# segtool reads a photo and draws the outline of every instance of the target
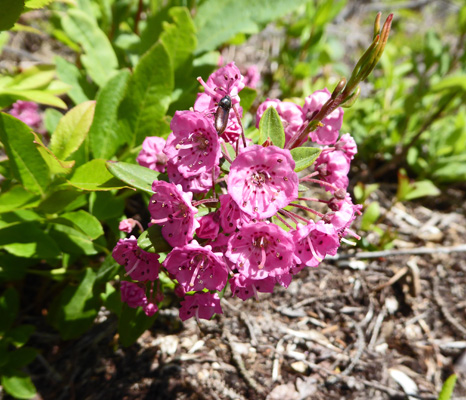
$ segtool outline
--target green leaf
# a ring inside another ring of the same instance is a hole
[[[125,94],[130,75],[129,70],[122,70],[110,80],[107,83],[100,91],[97,97],[97,103],[95,111],[94,121],[89,131],[90,147],[95,158],[109,158],[113,157],[120,146],[131,140],[131,136],[125,135],[125,131],[119,128],[117,121],[118,108]]]
[[[25,7],[31,9],[39,9],[44,7],[50,4],[54,0],[26,0]]]
[[[16,210],[20,208],[30,208],[35,207],[38,203],[39,198],[36,194],[29,192],[21,186],[13,186],[10,190],[6,192],[2,192],[0,195],[0,213]]]
[[[1,378],[1,383],[7,393],[11,394],[14,397],[20,399],[30,399],[36,395],[36,390],[34,385],[28,375],[20,371],[14,370],[10,370],[4,372]]]
[[[453,76],[448,76],[442,79],[431,87],[431,91],[435,92],[443,90],[457,90],[466,91],[466,74],[461,74]]]
[[[0,280],[7,281],[18,281],[24,278],[26,273],[26,269],[37,263],[37,259],[25,258],[17,257],[2,251],[0,251]]]
[[[298,172],[307,168],[312,165],[321,153],[321,149],[317,148],[309,147],[299,147],[291,150],[291,154],[296,164],[295,171]]]
[[[66,15],[62,19],[62,26],[68,36],[82,46],[85,54],[81,56],[81,60],[88,74],[97,85],[102,86],[112,77],[118,67],[118,61],[111,44],[104,32],[99,28],[95,20],[79,9],[72,9],[67,11]]]
[[[456,384],[457,376],[456,374],[451,374],[444,383],[442,387],[441,391],[439,394],[438,400],[450,400],[452,396],[455,385]]]
[[[95,159],[77,168],[74,174],[68,182],[70,184],[75,187],[85,190],[92,191],[103,191],[117,189],[128,188],[128,186],[123,185],[120,181],[113,177],[113,176],[108,170],[106,166],[106,160],[99,159]]]
[[[38,65],[29,68],[17,75],[10,81],[4,87],[22,91],[27,90],[42,89],[46,87],[53,79],[55,75],[55,70],[53,66],[45,65]]]
[[[5,334],[11,327],[15,319],[19,309],[19,296],[17,291],[14,288],[10,287],[5,290],[3,294],[0,298],[0,309],[2,317],[0,320],[0,337],[3,337]]]
[[[38,211],[43,212],[48,214],[52,214],[65,210],[63,209],[79,197],[84,195],[83,193],[77,190],[72,190],[68,189],[66,190],[59,190],[52,193],[48,192],[48,197],[41,202],[37,209]]]
[[[171,101],[171,97],[174,84],[173,69],[171,65],[171,61],[167,51],[162,43],[158,42],[142,56],[129,83],[126,96],[119,108],[119,114],[125,129],[129,131],[132,138],[132,145],[135,146],[141,144],[146,136],[160,135],[160,133],[166,132],[168,125],[165,119],[166,112]]]
[[[60,215],[60,218],[66,219],[70,221],[82,230],[90,239],[94,240],[103,235],[104,233],[101,225],[97,218],[92,215],[84,210],[77,210],[79,211],[65,213]]]
[[[10,342],[14,344],[14,346],[18,347],[22,347],[29,339],[31,334],[36,330],[35,326],[26,324],[22,325],[21,325],[14,328],[8,332],[8,338]]]
[[[49,234],[55,241],[63,252],[72,254],[81,255],[83,254],[88,255],[93,255],[99,252],[92,240],[86,235],[81,232],[81,230],[76,229],[65,224],[61,224],[60,219],[56,219],[52,225]]]
[[[240,99],[240,105],[243,109],[243,113],[247,112],[250,109],[256,98],[258,93],[255,89],[249,87],[245,87],[241,92]]]
[[[171,60],[173,68],[175,71],[182,67],[186,68],[187,60],[191,66],[192,55],[197,46],[196,29],[192,20],[188,9],[184,7],[173,7],[169,9],[169,15],[175,23],[171,24],[167,22],[163,23],[163,31],[160,37],[161,42],[165,45]],[[186,70],[182,71],[186,74]]]
[[[89,202],[90,208],[91,213],[99,220],[104,221],[108,221],[116,218],[120,218],[123,213],[125,207],[125,203],[124,198],[116,196],[109,192],[95,192],[91,193]]]
[[[161,227],[158,225],[152,225],[139,236],[138,241],[138,246],[145,251],[155,253],[162,253],[171,251],[172,247],[168,244],[162,235],[161,231]]]
[[[376,223],[380,216],[380,206],[378,202],[372,202],[365,210],[361,220],[361,229],[368,231],[371,229],[372,225]]]
[[[411,200],[422,197],[429,196],[437,196],[442,192],[429,180],[420,181],[414,182],[410,184],[410,189],[404,198],[404,200]]]
[[[120,342],[125,347],[129,346],[135,342],[144,332],[152,326],[157,316],[147,317],[141,307],[136,308],[138,309],[131,308],[124,304],[122,310],[119,320],[118,330]]]
[[[14,177],[20,181],[26,189],[34,193],[43,195],[50,181],[49,171],[45,162],[36,148],[33,142],[34,138],[28,126],[12,116],[0,112],[0,140],[3,144],[9,159],[9,164]]]
[[[95,86],[88,82],[86,75],[73,64],[58,56],[57,55],[54,59],[56,66],[56,73],[60,80],[69,85],[72,88],[68,91],[68,95],[76,105],[86,101],[93,99],[95,95]]]
[[[34,102],[52,106],[59,108],[66,109],[67,105],[58,97],[51,93],[47,92],[43,90],[20,90],[8,88],[0,88],[0,95],[6,95],[11,97],[17,100],[21,100]]]
[[[13,352],[9,353],[9,357],[8,368],[20,369],[32,362],[36,358],[38,351],[32,348],[28,347],[23,347],[13,351]]]
[[[46,129],[49,133],[51,136],[56,129],[56,128],[63,115],[61,112],[53,108],[47,108],[45,111],[44,120],[44,124]]]
[[[50,259],[57,258],[60,254],[60,250],[57,245],[44,230],[40,224],[36,222],[23,222],[4,227],[0,229],[0,246],[13,255],[20,257],[27,257],[45,259]]]
[[[307,0],[275,0],[272,7],[269,0],[204,0],[197,9],[196,15],[194,21],[198,31],[198,42],[197,53],[212,50],[241,32],[246,33],[259,33],[260,27],[275,19],[282,17],[291,12],[301,5],[307,3]]]
[[[260,119],[259,128],[260,139],[259,144],[263,143],[269,138],[271,139],[273,144],[278,147],[283,148],[285,143],[285,135],[283,125],[276,109],[270,106],[264,113]]]
[[[152,184],[155,180],[161,180],[160,178],[162,174],[148,168],[135,164],[123,162],[107,162],[108,169],[115,177],[132,186],[147,192],[153,195]]]
[[[94,286],[96,279],[96,273],[90,268],[86,268],[85,272],[81,280],[77,286],[68,285],[64,289],[54,304],[50,316],[51,321],[54,327],[58,329],[63,339],[67,340],[79,337],[91,327],[100,307],[101,302],[98,294],[94,293]]]
[[[24,0],[0,0],[0,11],[1,9],[0,18],[0,31],[8,30],[13,27],[15,23],[19,18],[24,7]]]
[[[57,127],[51,138],[50,147],[53,153],[61,160],[65,160],[71,156],[81,145],[84,141],[88,133],[92,123],[96,106],[95,101],[88,101],[78,105],[66,113],[59,122]]]

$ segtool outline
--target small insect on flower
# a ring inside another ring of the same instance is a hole
[[[214,118],[215,128],[218,134],[221,135],[225,130],[227,126],[229,114],[232,104],[231,98],[228,94],[219,101],[217,110],[216,110]]]

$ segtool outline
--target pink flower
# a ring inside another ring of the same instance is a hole
[[[136,159],[139,165],[143,166],[158,172],[164,173],[166,169],[167,157],[163,152],[166,143],[165,139],[155,136],[150,137],[146,137],[143,142],[141,151]]]
[[[295,254],[300,259],[301,263],[307,266],[316,267],[324,259],[327,254],[335,255],[340,245],[339,237],[335,229],[331,224],[327,224],[322,221],[315,223],[311,220],[307,225],[298,224],[297,229],[292,232],[293,240],[296,246]],[[296,269],[291,272],[296,273]]]
[[[345,200],[340,200],[333,198],[329,203],[329,207],[334,211],[331,213],[329,213],[324,216],[326,222],[332,224],[335,229],[340,235],[342,237],[346,236],[348,232],[352,233],[353,232],[348,230],[352,223],[356,218],[356,216],[361,214],[362,205],[354,205],[349,194],[347,192]]]
[[[208,320],[215,314],[223,314],[220,303],[220,299],[217,293],[213,294],[209,293],[196,293],[191,296],[186,296],[181,303],[181,307],[179,311],[179,316],[182,321],[184,321],[194,316],[198,319],[200,318]]]
[[[177,111],[173,118],[170,126],[173,131],[168,138],[164,151],[173,165],[175,165],[184,178],[188,178],[199,175],[203,173],[211,171],[214,167],[219,165],[219,160],[221,156],[221,151],[218,136],[212,123],[204,116],[200,113],[189,111]]]
[[[238,297],[244,301],[254,296],[258,300],[257,292],[269,293],[273,293],[274,288],[275,284],[275,278],[269,277],[262,279],[256,280],[250,279],[240,274],[235,274],[235,276],[229,281],[232,293],[234,297]]]
[[[200,173],[199,175],[193,176],[189,178],[184,178],[182,174],[178,170],[175,165],[174,165],[169,161],[167,165],[167,172],[170,182],[181,186],[184,192],[201,193],[207,193],[212,187],[213,179],[216,180],[220,173],[220,169],[217,165],[214,169],[214,174],[212,174],[212,171]]]
[[[147,298],[145,293],[145,289],[139,284],[133,283],[134,282],[121,281],[120,286],[121,298],[122,302],[127,303],[129,307],[134,308],[141,306],[147,305]]]
[[[237,204],[228,193],[225,195],[220,195],[219,197],[221,205],[220,210],[220,223],[225,233],[230,233],[235,232],[237,228],[245,225],[251,222],[252,218],[247,214],[241,210]]]
[[[294,255],[294,244],[291,235],[275,224],[262,222],[242,227],[230,240],[228,244],[228,251],[224,254],[235,266],[239,273],[247,278],[257,280],[269,277],[275,277],[289,272],[290,268],[293,267],[298,260]]]
[[[9,113],[16,118],[28,125],[35,130],[40,129],[42,124],[42,118],[38,112],[39,108],[38,104],[32,102],[19,100],[13,104],[11,109]]]
[[[217,236],[220,228],[219,219],[219,212],[212,212],[208,214],[201,217],[197,219],[200,225],[196,232],[196,233],[199,238],[208,239],[214,240]]]
[[[152,222],[162,226],[162,235],[172,247],[183,246],[192,240],[195,230],[199,225],[194,217],[198,210],[191,205],[192,193],[184,193],[180,185],[176,185],[162,181],[153,181],[152,188],[154,194],[151,198],[149,205],[149,211],[153,219]]]
[[[158,306],[154,303],[151,302],[144,305],[143,306],[143,310],[147,317],[151,317],[152,316],[159,310]]]
[[[227,282],[228,275],[228,271],[226,266],[222,259],[222,253],[213,253],[210,246],[201,247],[194,239],[191,243],[181,247],[174,248],[168,255],[163,264],[167,271],[175,277],[181,286],[187,291],[200,291],[204,289],[213,290],[222,290]]]
[[[258,219],[263,219],[274,215],[280,208],[284,207],[298,196],[298,177],[294,171],[295,163],[291,156],[289,150],[281,149],[275,146],[263,147],[256,144],[243,150],[231,165],[228,180],[228,192],[241,210]]]
[[[220,101],[224,96],[229,95],[231,98],[233,105],[238,104],[240,100],[238,94],[244,87],[243,77],[233,61],[225,66],[219,69],[210,75],[206,84],[200,77],[198,80],[204,88],[206,93],[216,102]]]
[[[205,93],[199,93],[197,97],[196,101],[194,105],[194,111],[202,113],[214,124],[214,115],[218,107],[218,102],[214,101],[211,96]],[[220,137],[226,142],[234,144],[240,135],[241,133],[241,128],[238,122],[236,115],[234,111],[230,111],[226,128]],[[238,106],[236,108],[241,119],[243,111],[242,107]]]
[[[324,126],[318,128],[309,134],[309,138],[313,141],[319,144],[330,145],[335,143],[338,137],[342,125],[343,117],[343,109],[339,107],[321,121]],[[305,99],[305,104],[303,108],[305,119],[310,120],[313,115],[317,113],[331,96],[330,92],[326,88],[321,90],[316,91]]]
[[[248,87],[252,88],[256,88],[258,82],[259,82],[260,78],[260,74],[259,74],[257,66],[253,65],[252,65],[247,69],[246,73],[243,78],[243,83]]]
[[[357,154],[357,146],[354,140],[349,133],[345,133],[347,134],[342,135],[339,141],[336,143],[335,148],[338,151],[342,151],[344,155],[349,159],[347,160],[351,160],[353,159],[355,154]]]
[[[112,255],[113,257],[119,264],[124,266],[127,275],[131,277],[133,280],[140,281],[153,281],[158,279],[160,264],[158,261],[159,255],[157,254],[147,252],[139,248],[137,244],[137,240],[133,235],[130,238],[120,239],[113,250]]]
[[[346,189],[349,182],[348,176],[347,176],[350,169],[350,160],[342,151],[338,151],[323,151],[317,159],[314,165],[315,170],[319,172],[319,177],[323,180],[334,185],[338,188]],[[324,186],[325,190],[329,191],[333,193],[335,191],[327,186]]]
[[[267,108],[274,107],[277,111],[284,127],[285,135],[285,144],[301,129],[305,120],[303,110],[299,105],[291,102],[283,102],[277,99],[268,99],[258,107],[256,115],[256,127],[259,128],[260,119]]]
[[[136,224],[136,222],[134,219],[130,218],[129,219],[125,219],[119,222],[119,230],[123,232],[130,233],[131,233],[134,228]]]

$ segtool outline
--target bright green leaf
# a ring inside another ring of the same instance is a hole
[[[372,202],[365,210],[361,220],[361,229],[367,231],[371,229],[372,225],[376,223],[376,222],[380,216],[380,206],[378,202]]]
[[[84,210],[77,210],[79,211],[65,213],[60,215],[60,218],[68,219],[69,220],[78,227],[87,235],[93,240],[96,239],[104,234],[102,227],[98,219]]]
[[[137,145],[141,144],[145,137],[150,136],[159,135],[167,130],[168,125],[165,119],[165,115],[171,100],[172,91],[174,86],[173,70],[171,64],[170,58],[167,51],[162,43],[158,42],[142,56],[129,83],[126,96],[119,108],[119,114],[124,126],[123,129],[127,129],[132,138],[132,145]]]
[[[95,86],[88,82],[86,75],[73,64],[58,56],[57,55],[54,59],[56,66],[56,73],[60,80],[69,85],[72,88],[68,91],[68,95],[76,105],[86,101],[93,99],[95,95]]]
[[[283,148],[285,143],[285,135],[283,125],[276,109],[270,106],[263,114],[260,120],[259,126],[260,140],[260,144],[264,143],[269,137],[271,139],[273,144],[278,147]]]
[[[50,147],[53,153],[60,159],[65,160],[71,156],[81,145],[84,141],[88,133],[92,123],[96,106],[95,101],[89,101],[80,104],[72,109],[60,120],[56,129],[51,138]]]
[[[260,29],[260,27],[273,20],[284,16],[307,2],[307,0],[275,0],[272,7],[269,0],[204,0],[197,9],[194,21],[198,31],[198,44],[197,53],[215,49],[220,45],[233,37],[238,33],[257,33]]]
[[[152,194],[152,183],[156,180],[160,180],[161,174],[148,168],[136,164],[132,164],[124,162],[108,162],[107,165],[108,169],[115,177],[132,186]]]
[[[20,399],[29,399],[35,396],[36,390],[34,385],[28,375],[20,371],[14,370],[10,370],[5,372],[4,372],[1,378],[1,383],[7,393],[11,394],[14,397]]]
[[[29,68],[17,75],[7,84],[4,87],[16,90],[32,90],[36,89],[45,88],[53,79],[55,75],[55,71],[53,66],[45,65],[38,65]]]
[[[24,222],[7,226],[0,229],[0,246],[10,253],[19,257],[27,257],[45,259],[57,258],[60,254],[60,250],[57,245],[38,223],[30,222]]]
[[[429,180],[424,180],[422,181],[417,181],[410,184],[410,188],[409,192],[405,195],[404,200],[411,200],[422,197],[429,196],[437,196],[442,192]]]
[[[74,174],[68,182],[72,185],[83,190],[94,191],[103,191],[115,189],[119,189],[128,187],[124,185],[109,172],[106,166],[106,160],[99,159],[95,159],[77,168]]]
[[[83,254],[88,255],[93,255],[98,253],[98,250],[92,240],[86,235],[79,230],[64,224],[58,223],[53,223],[51,228],[49,234],[58,245],[63,252],[72,254],[81,255]],[[60,218],[55,221],[60,222]]]
[[[48,167],[33,143],[34,138],[29,127],[25,124],[12,116],[0,112],[0,140],[3,144],[9,159],[9,165],[15,177],[30,191],[37,194],[44,194],[50,180]]]
[[[83,47],[85,53],[81,57],[82,64],[85,66],[86,70],[89,75],[97,85],[102,86],[112,77],[118,67],[118,61],[111,44],[105,33],[101,30],[94,19],[79,9],[72,9],[67,11],[66,15],[62,19],[62,24],[63,28],[69,37],[78,43]]]
[[[450,400],[452,396],[455,385],[456,384],[457,376],[456,374],[451,374],[444,383],[442,387],[441,391],[439,394],[438,400]]]
[[[109,158],[113,157],[120,146],[131,140],[131,136],[125,135],[125,131],[119,128],[117,121],[118,108],[125,94],[130,75],[129,70],[123,70],[108,81],[106,85],[101,89],[97,97],[97,103],[95,111],[94,121],[89,131],[90,145],[93,154],[95,158]]]
[[[9,191],[0,193],[0,213],[16,210],[20,208],[30,208],[36,206],[38,203],[39,198],[36,194],[29,192],[21,186],[13,186]]]
[[[26,0],[25,7],[29,8],[30,9],[39,9],[44,7],[48,5],[53,1],[55,0]]]
[[[317,148],[309,147],[299,147],[291,150],[291,154],[296,164],[295,171],[298,172],[307,168],[312,165],[321,153],[321,149]]]
[[[48,108],[45,110],[44,117],[44,124],[46,129],[49,133],[51,136],[56,129],[56,128],[63,115],[61,112],[53,108]]]
[[[258,94],[256,90],[249,87],[245,87],[241,92],[240,99],[240,105],[243,109],[243,113],[248,112],[251,107]]]

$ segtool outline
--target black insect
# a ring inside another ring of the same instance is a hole
[[[219,101],[218,106],[214,116],[214,120],[215,128],[220,136],[225,130],[228,122],[229,113],[232,106],[232,102],[230,96],[226,95]]]

